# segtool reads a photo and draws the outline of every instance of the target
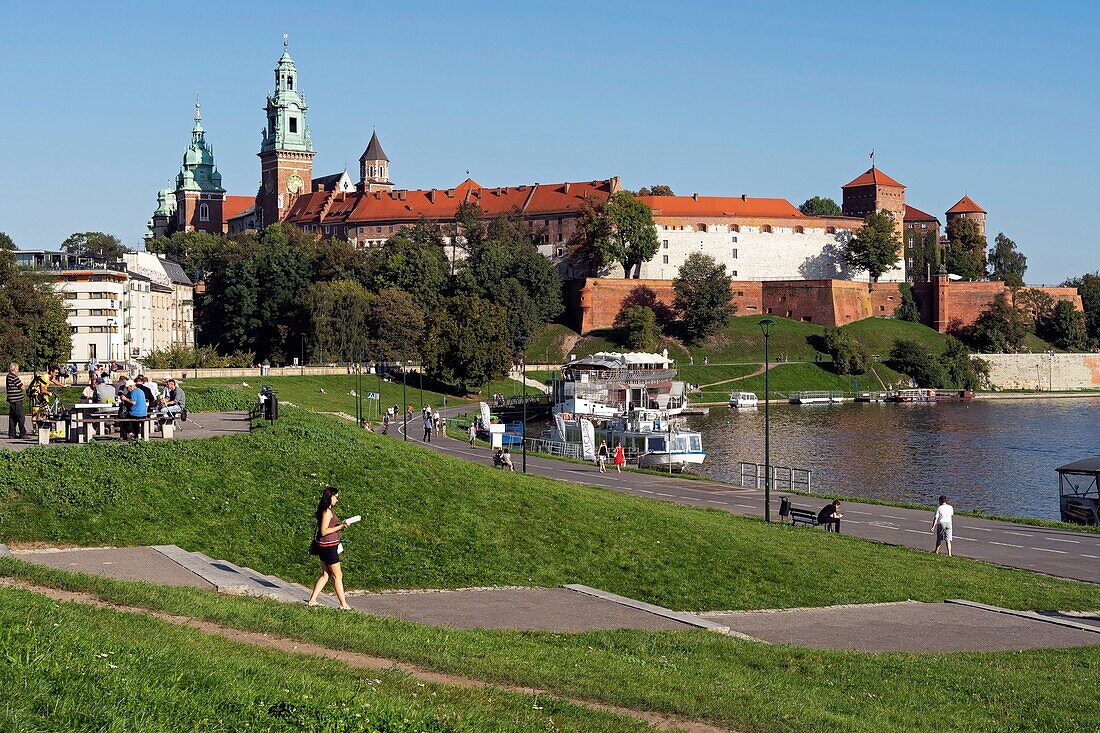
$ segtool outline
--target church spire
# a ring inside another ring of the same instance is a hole
[[[375,130],[373,132],[367,147],[359,159],[360,165],[360,178],[359,189],[367,192],[392,190],[393,185],[389,178],[389,167],[390,161],[383,150]]]

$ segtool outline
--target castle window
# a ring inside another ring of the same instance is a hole
[[[289,133],[297,133],[297,117],[289,117]]]
[[[914,245],[914,239],[913,237],[909,237],[907,243],[909,248],[912,248]]]
[[[730,231],[735,232],[740,232],[740,226],[735,224],[730,227]]]
[[[925,222],[926,223],[922,223],[921,226],[922,229],[927,229],[927,223]]]
[[[269,134],[273,134],[275,130],[276,122],[276,118],[273,116],[269,118]]]
[[[199,217],[200,221],[207,222],[209,221],[209,204],[204,203],[199,206]]]
[[[794,232],[799,234],[803,234],[805,229],[801,226],[797,226],[794,228]]]
[[[831,226],[826,228],[826,233],[829,234],[836,234],[836,228]]]
[[[666,238],[666,240],[662,240],[662,245],[664,249],[668,249],[669,247],[669,242]]]
[[[733,277],[737,277],[738,273],[735,269],[730,272],[730,276]]]
[[[667,255],[663,255],[663,264],[669,264],[669,256]]]
[[[557,256],[562,258],[565,254],[565,248],[563,247],[558,247],[557,250]]]
[[[289,75],[287,78],[287,87],[290,91],[294,89],[294,79],[293,75]]]
[[[761,232],[764,233],[772,233],[773,231],[772,227],[769,225],[765,225],[761,227]]]
[[[737,259],[738,257],[738,251],[735,247],[731,252],[731,258],[733,259]]]
[[[908,267],[912,268],[913,266],[914,268],[914,260],[911,256],[907,261],[908,263]]]

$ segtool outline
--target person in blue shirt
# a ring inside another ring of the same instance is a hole
[[[144,393],[133,380],[128,380],[119,397],[124,410],[123,418],[139,418],[143,419],[148,416],[148,402]],[[133,423],[123,421],[121,425],[120,435],[123,439],[137,437],[139,431]]]

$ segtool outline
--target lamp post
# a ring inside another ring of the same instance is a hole
[[[523,473],[527,473],[527,458],[526,435],[527,407],[526,376],[525,378],[525,358],[521,363],[522,374],[521,378],[523,390],[522,427],[521,442],[522,440],[522,467]]]
[[[770,522],[770,500],[771,478],[770,453],[770,420],[769,397],[769,374],[770,370],[769,351],[769,343],[770,331],[777,323],[771,319],[763,319],[758,322],[764,336],[765,372],[765,459],[765,496],[764,517],[766,522]]]
[[[201,325],[195,322],[193,325],[194,353],[195,363],[195,371],[194,376],[197,380],[199,376],[198,372],[199,366],[199,333],[201,330]]]
[[[1048,363],[1048,392],[1052,392],[1053,390],[1052,373],[1054,354],[1053,348],[1047,352],[1049,358]]]
[[[106,346],[108,363],[112,360],[112,335],[116,322],[114,318],[109,318],[106,320],[107,328],[107,342]]]
[[[402,376],[403,398],[402,404],[403,420],[403,440],[407,442],[408,438],[407,430],[408,426],[407,384],[407,372],[408,362],[404,362],[402,366]]]

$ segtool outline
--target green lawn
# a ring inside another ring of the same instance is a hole
[[[581,583],[678,609],[764,608],[961,597],[1008,607],[1034,609],[1080,609],[1100,606],[1096,587],[891,546],[664,503],[542,478],[504,473],[428,451],[389,437],[366,433],[336,419],[288,408],[278,423],[250,434],[201,440],[79,446],[0,453],[0,542],[93,545],[175,544],[303,583],[315,576],[314,560],[305,553],[313,530],[310,517],[323,484],[345,487],[341,505],[347,514],[362,513],[367,519],[347,534],[347,578],[350,587],[380,589]],[[820,568],[861,568],[859,573],[821,573]]]
[[[481,690],[421,682],[401,672],[350,668],[344,664],[240,643],[149,617],[71,603],[61,604],[22,590],[0,589],[0,623],[5,664],[0,665],[0,729],[12,731],[130,731],[176,733],[180,731],[292,731],[388,733],[446,733],[481,730],[533,733],[549,729],[575,731],[644,731],[647,726],[614,714],[597,712],[555,700],[490,689]]]
[[[499,631],[460,631],[422,626],[391,619],[287,606],[263,599],[228,597],[186,588],[165,588],[80,576],[0,558],[0,573],[58,587],[95,593],[103,600],[205,619],[225,625],[413,662],[422,666],[496,682],[535,686],[561,694],[708,721],[747,733],[835,733],[994,731],[1009,733],[1069,733],[1100,728],[1100,708],[1095,704],[1100,668],[1100,648],[993,653],[928,654],[835,652],[747,642],[703,631],[677,632],[616,631],[575,634]],[[84,702],[80,663],[100,663],[95,654],[129,648],[140,638],[125,618],[103,630],[117,635],[117,646],[91,645],[73,663],[73,678],[47,698],[42,679],[67,659],[26,643],[5,644],[5,652],[19,664],[0,666],[0,677],[15,675],[9,688],[55,710]],[[53,604],[42,603],[31,609],[21,595],[3,618],[7,639],[25,637],[27,624],[37,624],[43,645],[58,637],[87,636],[82,625],[68,623]],[[201,640],[190,641],[194,632],[168,629],[169,635],[155,634],[170,665],[176,637],[187,637],[180,668],[173,667],[173,688],[204,679],[220,684],[221,657],[204,659]],[[290,691],[292,701],[306,700],[298,685],[275,685],[273,699],[260,692],[272,687],[266,674],[252,673],[254,653],[223,662],[238,665],[241,673],[224,679],[229,695],[254,684],[254,697],[279,700]],[[568,731],[569,714],[582,713],[548,700],[545,713],[555,704],[554,723]],[[386,679],[370,693],[394,692],[396,708],[408,688]],[[509,696],[493,693],[502,717],[521,714]],[[481,705],[476,693],[455,693],[453,707]],[[286,674],[305,675],[317,667],[293,661]],[[513,730],[476,719],[466,730]],[[327,675],[330,680],[358,679],[356,672]],[[605,721],[584,730],[619,730]],[[123,693],[120,714],[136,703]],[[160,631],[162,624],[141,621],[140,626]],[[148,655],[159,664],[163,654],[153,648]],[[859,575],[869,577],[877,571],[860,567]],[[22,661],[25,655],[46,674]],[[181,695],[175,688],[160,694]],[[20,697],[17,709],[29,707]]]

